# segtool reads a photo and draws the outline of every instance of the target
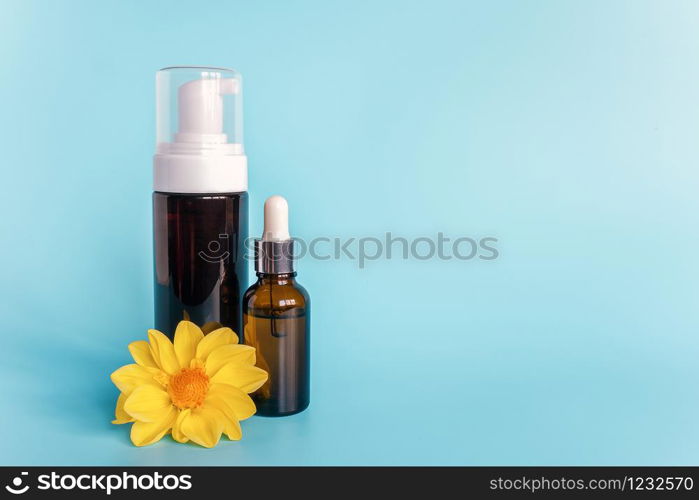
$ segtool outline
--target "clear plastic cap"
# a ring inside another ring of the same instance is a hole
[[[240,74],[233,69],[201,67],[168,67],[157,72],[156,81],[156,154],[188,154],[243,155],[242,104],[242,79]]]

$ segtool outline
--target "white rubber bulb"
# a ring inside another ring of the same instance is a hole
[[[269,197],[265,202],[264,207],[264,229],[262,241],[281,241],[290,239],[288,220],[288,203],[284,197],[277,195]]]

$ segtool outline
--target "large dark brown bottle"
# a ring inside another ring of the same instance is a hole
[[[157,147],[154,159],[154,184],[153,207],[155,299],[155,328],[172,337],[178,322],[187,319],[199,325],[207,332],[221,326],[227,326],[240,334],[242,329],[242,295],[247,286],[247,264],[244,245],[248,235],[247,161],[243,152],[242,137],[241,76],[233,70],[197,67],[171,67],[157,72]]]
[[[244,243],[248,233],[248,193],[197,195],[174,194],[155,192],[153,196],[155,266],[155,328],[172,336],[179,321],[187,319],[201,326],[207,332],[221,326],[227,326],[238,332],[242,332],[242,311],[240,306],[243,292],[247,287],[247,262],[244,256]]]
[[[252,395],[259,416],[284,416],[300,412],[308,407],[310,398],[310,299],[305,289],[296,282],[293,261],[293,243],[288,234],[288,207],[283,197],[273,196],[265,204],[265,230],[262,240],[255,241],[256,267],[258,281],[247,290],[243,299],[244,323],[244,343],[256,348],[256,365],[269,373],[268,381]]]

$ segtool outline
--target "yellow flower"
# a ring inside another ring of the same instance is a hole
[[[219,328],[205,335],[196,324],[182,320],[177,327],[173,343],[162,333],[156,330],[148,330],[149,342],[137,341],[130,344],[129,349],[136,363],[124,366],[112,373],[111,379],[121,392],[117,401],[114,424],[132,423],[131,440],[138,447],[158,442],[169,431],[177,442],[191,441],[206,447],[216,446],[223,432],[232,440],[240,439],[242,434],[239,422],[252,416],[257,409],[248,394],[262,386],[267,379],[267,372],[255,366],[255,348],[239,344],[236,334],[230,328]]]

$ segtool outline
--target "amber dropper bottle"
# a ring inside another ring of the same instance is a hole
[[[252,395],[257,407],[257,414],[264,416],[285,416],[301,412],[309,406],[310,378],[310,299],[305,289],[296,282],[296,273],[294,269],[293,241],[290,237],[288,227],[288,203],[282,196],[272,196],[266,200],[264,208],[264,230],[262,239],[255,240],[255,267],[258,279],[245,293],[243,301],[244,343],[256,348],[256,365],[269,373],[268,381]]]

